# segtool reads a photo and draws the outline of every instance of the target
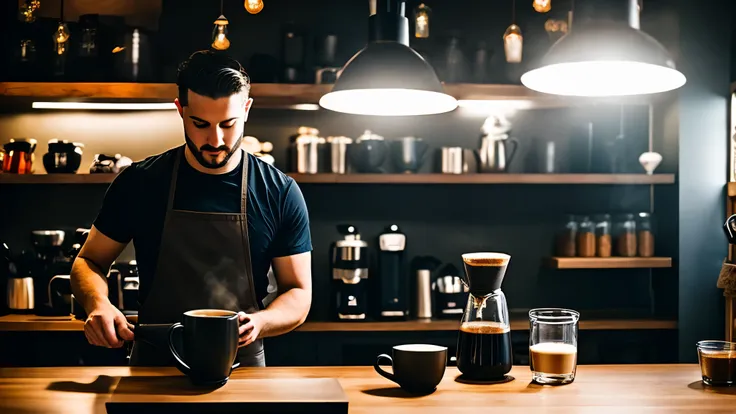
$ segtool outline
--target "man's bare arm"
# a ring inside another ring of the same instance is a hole
[[[120,339],[133,340],[133,334],[129,329],[125,318],[120,311],[111,304],[108,298],[108,292],[106,276],[112,263],[124,249],[126,245],[115,241],[101,233],[93,226],[86,241],[72,266],[71,279],[72,290],[76,299],[81,303],[88,315],[88,319],[85,323],[85,333],[89,342],[95,345],[110,347],[120,347],[124,342]]]
[[[241,322],[254,317],[258,322],[251,321],[241,326],[241,345],[247,345],[258,338],[280,335],[289,332],[299,326],[305,321],[311,306],[312,289],[311,270],[311,252],[289,256],[274,258],[272,262],[280,293],[268,306],[265,310],[241,318]],[[253,330],[253,324],[258,327],[257,332],[248,332]]]

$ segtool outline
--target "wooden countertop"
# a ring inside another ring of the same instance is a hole
[[[535,412],[572,414],[579,413],[733,413],[736,408],[736,388],[704,388],[700,380],[700,369],[694,364],[674,365],[579,365],[575,382],[564,386],[541,386],[530,383],[531,375],[528,366],[516,366],[510,373],[516,380],[503,384],[487,385],[462,384],[456,381],[458,371],[453,367],[448,367],[442,382],[434,393],[428,396],[412,397],[402,392],[394,384],[375,373],[372,367],[288,367],[244,368],[234,371],[230,379],[247,378],[337,378],[348,397],[350,413],[406,414],[415,412],[424,414],[469,413],[476,414],[488,411],[496,413],[531,413]],[[105,413],[105,404],[122,376],[161,376],[182,375],[173,368],[87,367],[67,368],[0,368],[0,412],[5,414],[18,413]]]
[[[381,322],[358,321],[354,322],[329,322],[309,321],[300,326],[296,331],[307,332],[366,332],[389,331],[453,331],[458,329],[460,323],[455,320],[432,320],[428,321],[416,320]],[[12,314],[0,316],[0,331],[83,331],[83,322],[70,317],[51,317],[45,316]],[[604,318],[599,319],[581,319],[579,326],[581,330],[630,330],[653,329],[677,329],[677,321],[672,320],[648,318]],[[512,330],[529,330],[528,319],[512,319],[511,326]],[[135,322],[132,318],[128,320]]]

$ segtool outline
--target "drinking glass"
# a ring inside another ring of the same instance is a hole
[[[533,381],[542,384],[560,385],[574,382],[577,364],[577,344],[579,312],[570,309],[552,308],[538,308],[529,311],[530,325],[530,366],[533,376]]]

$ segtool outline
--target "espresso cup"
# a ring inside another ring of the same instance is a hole
[[[232,311],[211,309],[190,310],[183,313],[182,322],[173,324],[169,331],[169,349],[177,363],[178,369],[188,376],[194,385],[210,385],[215,386],[224,385],[228,380],[232,370],[238,367],[240,363],[234,363],[237,356],[239,335],[239,323],[237,313]],[[174,333],[182,329],[181,348],[181,355],[175,346]]]
[[[447,348],[442,346],[423,344],[407,344],[392,347],[392,357],[384,353],[378,356],[373,368],[382,376],[396,383],[404,390],[411,393],[427,394],[433,392],[444,376],[447,359]],[[393,373],[389,373],[380,367],[382,360],[387,360],[393,368]]]

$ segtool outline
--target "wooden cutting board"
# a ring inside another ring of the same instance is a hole
[[[246,413],[250,414],[267,413],[309,413],[346,414],[348,410],[348,400],[339,382],[333,378],[231,379],[224,386],[214,389],[195,387],[185,376],[136,376],[121,378],[110,400],[106,404],[107,414],[137,414],[173,412],[178,414],[193,413]]]

